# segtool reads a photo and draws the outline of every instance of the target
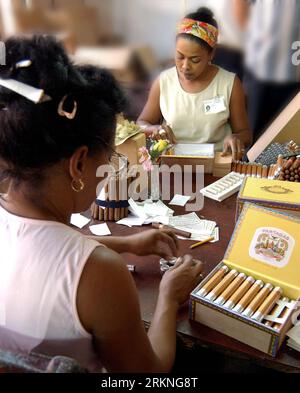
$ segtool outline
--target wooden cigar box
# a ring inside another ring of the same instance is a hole
[[[236,219],[237,220],[242,210],[245,203],[252,203],[280,211],[297,216],[300,216],[300,201],[299,197],[300,193],[300,183],[289,182],[276,180],[261,179],[248,177],[244,181],[238,196],[237,202]]]
[[[295,97],[283,110],[252,147],[247,154],[250,162],[254,162],[258,158],[262,152],[268,148],[271,144],[277,142],[283,144],[288,142],[292,140],[299,144],[300,144],[299,124],[300,122],[300,91]]]
[[[140,157],[139,154],[139,149],[145,146],[146,146],[146,138],[144,133],[139,133],[128,139],[123,143],[120,145],[116,147],[116,151],[120,154],[122,154],[128,157],[128,161],[130,165],[135,165],[139,164]]]
[[[213,176],[219,178],[221,178],[225,176],[231,172],[232,168],[232,157],[231,155],[223,157],[221,152],[216,152],[215,155],[214,163],[213,168]]]
[[[212,273],[208,275],[192,293],[190,299],[190,319],[207,326],[274,357],[283,343],[287,332],[291,328],[294,319],[300,292],[299,250],[300,240],[300,219],[277,211],[251,204],[245,204],[232,238],[223,260]],[[225,307],[200,295],[199,292],[223,265],[252,277],[256,280],[262,280],[264,284],[270,284],[274,287],[280,287],[283,291],[282,297],[287,297],[289,301],[286,316],[280,330],[266,326],[265,322],[271,317],[269,315],[260,322]]]
[[[192,166],[193,172],[197,171],[196,170],[196,166],[204,166],[204,173],[212,174],[213,171],[215,155],[214,144],[177,144],[167,151],[167,153],[161,156],[161,164],[169,166],[178,165],[184,168],[184,166]]]

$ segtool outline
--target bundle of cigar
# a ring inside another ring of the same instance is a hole
[[[280,287],[274,287],[269,283],[265,283],[243,273],[240,273],[236,270],[231,270],[224,264],[200,290],[197,295],[227,309],[258,322],[262,322],[267,326],[275,328],[279,330],[288,316],[285,310],[282,310],[282,323],[272,323],[268,320],[270,311],[275,316],[275,310],[279,301],[283,302],[282,296],[283,292]]]
[[[300,181],[300,156],[295,156],[285,160],[281,154],[278,158],[276,174],[276,178],[279,180],[285,181],[298,182]]]
[[[93,219],[101,221],[108,221],[117,222],[124,218],[128,217],[129,212],[128,210],[129,206],[128,199],[128,188],[133,178],[128,177],[124,184],[124,179],[121,181],[119,177],[111,177],[108,181],[102,193],[101,197],[94,202],[91,208],[91,214]]]
[[[232,171],[239,174],[243,175],[246,177],[251,177],[269,179],[275,179],[276,172],[278,168],[277,164],[270,165],[270,166],[254,163],[250,163],[239,161],[234,161],[232,164]]]

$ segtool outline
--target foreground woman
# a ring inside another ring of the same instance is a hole
[[[136,236],[121,239],[113,238],[105,240],[107,248],[94,239],[85,237],[68,226],[72,213],[88,210],[96,196],[96,188],[100,179],[96,177],[97,168],[109,162],[114,153],[113,149],[116,114],[122,110],[123,100],[120,90],[109,73],[90,67],[78,68],[72,65],[61,46],[53,38],[36,37],[29,39],[12,39],[7,42],[7,66],[0,68],[0,179],[9,179],[8,193],[0,197],[0,348],[16,351],[44,353],[50,355],[63,355],[72,357],[91,371],[99,371],[103,366],[110,372],[165,372],[171,369],[175,354],[176,316],[179,306],[184,303],[199,280],[201,264],[192,262],[191,257],[182,257],[172,270],[163,277],[160,287],[157,306],[148,336],[141,320],[137,291],[133,281],[119,253],[130,252],[140,255],[155,254],[165,256],[177,255],[177,241],[167,232],[150,231]]]

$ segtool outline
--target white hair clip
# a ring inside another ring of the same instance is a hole
[[[20,61],[17,63],[16,63],[15,67],[16,69],[23,68],[27,68],[31,66],[32,65],[32,61],[28,59]]]
[[[65,117],[70,120],[73,120],[75,117],[77,112],[78,106],[77,102],[74,99],[74,106],[72,112],[68,112],[63,109],[64,104],[67,98],[68,98],[68,94],[61,99],[61,100],[58,107],[58,114],[63,117]]]
[[[13,79],[4,79],[0,78],[0,86],[2,86],[22,96],[35,103],[36,104],[42,103],[51,100],[51,97],[45,94],[44,90],[36,88]]]

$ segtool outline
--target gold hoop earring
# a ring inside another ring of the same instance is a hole
[[[74,192],[78,193],[83,191],[85,187],[85,185],[81,179],[78,180],[79,186],[78,185],[74,179],[73,179],[71,183],[71,186]]]

